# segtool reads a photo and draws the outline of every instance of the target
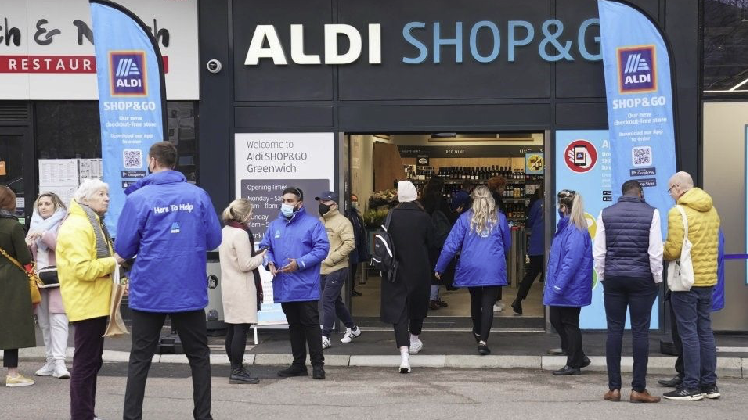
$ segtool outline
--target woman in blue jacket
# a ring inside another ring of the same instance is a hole
[[[461,251],[454,282],[454,287],[467,287],[471,295],[471,314],[473,322],[473,334],[478,346],[478,351],[482,356],[490,353],[487,342],[493,319],[493,305],[496,301],[501,286],[507,285],[507,258],[511,243],[511,236],[506,217],[498,209],[490,191],[487,186],[478,186],[472,193],[472,209],[462,214],[452,229],[443,247],[435,269],[436,278],[440,277],[456,254]]]
[[[593,262],[592,257],[592,244],[585,216],[581,195],[571,190],[562,190],[557,195],[558,212],[560,217],[551,247],[544,292],[544,304],[550,307],[550,322],[560,335],[562,348],[568,356],[566,365],[561,369],[553,372],[554,375],[581,375],[580,369],[588,366],[590,362],[582,350],[582,336],[579,327],[579,317],[581,308],[591,303]]]

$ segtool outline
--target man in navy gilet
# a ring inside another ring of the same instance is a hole
[[[604,284],[604,303],[608,326],[606,351],[609,385],[604,400],[620,401],[622,383],[620,366],[623,334],[626,322],[627,306],[630,312],[633,341],[634,372],[630,402],[657,403],[661,398],[651,396],[646,389],[646,378],[649,344],[648,339],[652,307],[658,292],[657,284],[662,282],[662,270],[663,244],[659,211],[645,202],[641,185],[635,180],[624,182],[618,203],[603,210],[597,221],[597,230],[593,245],[594,267],[599,280]]]

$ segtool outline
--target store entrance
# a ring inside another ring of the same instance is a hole
[[[508,263],[508,285],[502,289],[501,299],[496,303],[494,328],[500,330],[537,331],[545,329],[545,312],[542,304],[543,274],[535,279],[522,305],[522,315],[516,314],[511,305],[516,299],[520,284],[530,268],[528,248],[532,226],[528,226],[530,211],[536,200],[540,200],[537,206],[544,205],[542,192],[545,179],[544,133],[512,133],[362,134],[346,134],[343,153],[347,159],[345,178],[347,209],[354,200],[366,226],[369,247],[373,236],[379,229],[388,211],[397,204],[396,184],[398,180],[410,180],[415,184],[422,199],[425,186],[436,177],[443,181],[442,198],[453,213],[449,220],[454,220],[458,215],[456,211],[462,197],[478,185],[489,185],[501,200],[500,207],[509,220],[512,231],[512,247]],[[455,329],[467,329],[472,327],[470,316],[470,295],[467,289],[454,289],[451,284],[438,284],[432,282],[432,300],[424,328]],[[348,294],[353,316],[360,325],[379,329],[385,325],[379,322],[381,277],[366,262],[358,266]],[[546,234],[542,221],[534,229],[541,237]],[[536,244],[534,254],[539,248],[545,253],[545,246],[540,247]],[[540,217],[545,217],[541,206],[539,213]]]

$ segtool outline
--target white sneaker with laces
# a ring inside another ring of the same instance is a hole
[[[360,336],[361,335],[361,331],[359,327],[355,326],[354,328],[347,328],[343,338],[341,340],[342,343],[347,344],[352,342],[354,338],[356,338]]]
[[[414,340],[411,336],[411,340],[409,348],[409,354],[413,355],[417,354],[422,350],[423,346],[423,342],[418,338],[416,337]]]
[[[493,309],[494,312],[503,312],[504,308],[504,306],[503,302],[496,302],[498,303],[494,304]]]
[[[329,338],[325,336],[322,336],[322,346],[323,350],[331,347],[331,342]]]
[[[55,370],[55,366],[54,361],[47,361],[45,365],[34,373],[37,376],[52,376]]]
[[[70,374],[65,365],[65,362],[61,360],[55,362],[54,369],[52,376],[59,379],[70,379]]]

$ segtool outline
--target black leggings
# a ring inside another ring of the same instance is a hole
[[[473,331],[480,335],[482,341],[487,341],[492,326],[493,318],[493,306],[501,290],[501,286],[484,286],[482,287],[472,287],[468,288],[471,295],[471,315],[474,327]]]
[[[394,324],[394,328],[397,348],[410,345],[410,339],[409,334],[412,334],[416,336],[420,335],[422,331],[423,319],[408,319],[408,308],[404,308],[401,316],[397,323]]]
[[[232,366],[240,365],[243,364],[243,358],[246,347],[248,333],[251,327],[251,324],[228,324],[227,333],[225,339],[225,351],[228,356]]]
[[[18,353],[19,355],[18,349],[11,349],[7,350],[4,350],[3,367],[12,369],[18,367],[18,359],[19,361]]]

